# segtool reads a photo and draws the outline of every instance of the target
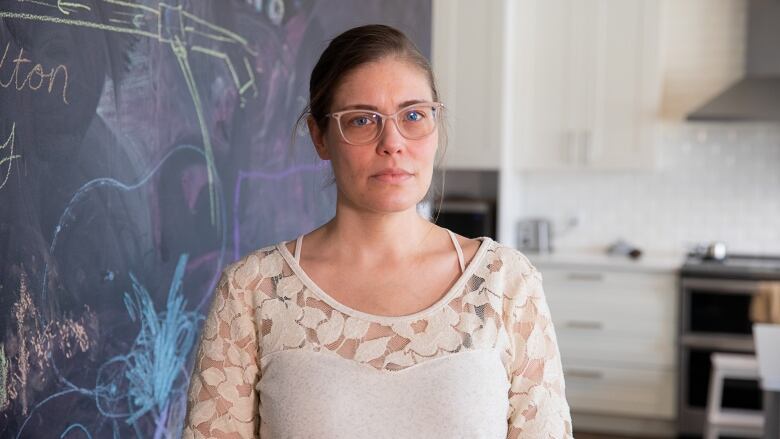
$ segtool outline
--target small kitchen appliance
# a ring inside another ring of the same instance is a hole
[[[520,220],[517,225],[518,245],[519,250],[531,253],[550,253],[553,249],[552,241],[553,235],[552,224],[550,220],[545,218],[528,218]]]

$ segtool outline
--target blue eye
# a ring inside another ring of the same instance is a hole
[[[371,115],[361,114],[363,115],[357,115],[348,119],[347,122],[349,126],[354,127],[364,127],[373,123],[375,118]]]
[[[417,110],[412,110],[408,112],[407,112],[405,116],[405,120],[413,122],[417,122],[423,119],[425,116],[421,111]]]

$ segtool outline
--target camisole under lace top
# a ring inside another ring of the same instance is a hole
[[[484,236],[474,258],[465,266],[459,242],[450,231],[462,271],[456,282],[435,304],[407,316],[385,316],[361,312],[340,303],[313,282],[299,264],[303,235],[298,237],[294,256],[282,242],[255,251],[224,269],[204,325],[191,378],[183,438],[572,438],[572,425],[555,331],[542,287],[542,275],[522,253]]]

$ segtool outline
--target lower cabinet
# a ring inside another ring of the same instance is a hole
[[[677,276],[674,272],[610,271],[603,268],[575,268],[536,264],[543,276],[545,293],[552,315],[563,364],[567,399],[571,407],[576,433],[581,415],[588,415],[588,431],[603,427],[604,432],[614,431],[643,434],[664,434],[673,423],[676,412],[676,339]],[[657,432],[647,432],[648,421],[661,421]],[[610,428],[609,419],[621,419],[620,428]],[[606,416],[602,423],[592,421],[594,415]],[[636,419],[635,423],[625,422],[627,418]]]
[[[564,366],[567,398],[573,411],[580,411],[613,415],[622,415],[671,419],[675,416],[673,401],[676,395],[674,385],[675,379],[673,371],[655,368],[640,368],[610,367],[582,360]]]

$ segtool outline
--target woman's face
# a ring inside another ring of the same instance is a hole
[[[347,143],[341,135],[337,120],[330,117],[326,131],[321,133],[311,119],[308,124],[320,158],[331,161],[339,193],[343,201],[359,209],[385,213],[403,211],[415,207],[424,197],[430,186],[438,140],[438,127],[430,135],[416,140],[410,140],[402,136],[394,122],[387,120],[379,138],[367,145],[355,145]],[[424,72],[417,66],[401,59],[389,57],[375,62],[365,64],[348,73],[336,90],[330,112],[352,109],[369,109],[385,114],[392,114],[414,102],[429,102],[433,100],[431,87]],[[382,176],[378,174],[389,168],[401,168],[410,174],[402,177]]]

